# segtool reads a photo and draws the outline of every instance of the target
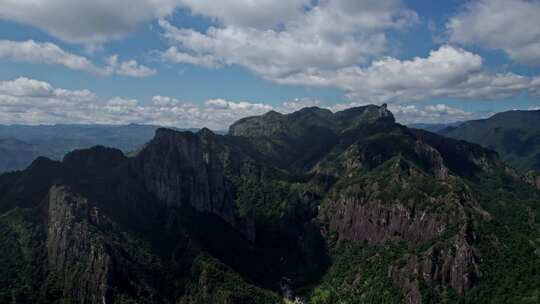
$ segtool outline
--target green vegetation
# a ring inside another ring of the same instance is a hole
[[[195,280],[187,286],[188,294],[187,298],[196,303],[235,303],[258,304],[278,304],[283,301],[276,293],[257,287],[248,283],[239,275],[230,268],[217,260],[205,254],[200,254],[194,259],[191,271],[191,275]]]
[[[538,303],[540,299],[540,193],[528,186],[501,172],[485,175],[476,189],[481,205],[494,217],[492,221],[482,221],[478,228],[479,242],[478,247],[482,255],[481,271],[482,273],[481,284],[467,293],[462,302],[467,303]]]
[[[274,292],[257,287],[244,279],[230,267],[197,248],[187,245],[179,245],[172,256],[162,256],[150,247],[148,243],[133,236],[119,231],[111,223],[103,226],[105,230],[98,231],[91,227],[93,247],[105,246],[110,254],[128,269],[127,277],[131,286],[146,289],[149,293],[136,296],[128,289],[115,287],[111,303],[125,303],[140,304],[147,303],[157,296],[164,299],[189,299],[190,303],[240,303],[275,304],[281,302],[281,298]],[[77,303],[77,299],[63,293],[64,288],[77,283],[85,273],[85,261],[81,259],[70,265],[65,278],[62,273],[50,272],[48,268],[45,231],[35,220],[36,213],[31,210],[16,209],[0,217],[0,267],[0,303]]]
[[[308,304],[335,304],[374,303],[399,303],[401,299],[400,293],[387,276],[388,267],[399,257],[403,249],[391,244],[383,246],[372,246],[357,244],[347,241],[329,241],[332,263],[327,273],[319,284],[308,295]]]
[[[437,213],[447,212],[448,204],[433,204],[435,200],[443,198],[460,186],[448,183],[442,183],[431,176],[416,165],[400,156],[396,156],[388,160],[381,165],[372,170],[358,170],[350,176],[344,177],[338,180],[333,189],[333,195],[363,195],[370,196],[371,200],[378,199],[384,204],[390,204],[399,203],[405,205],[414,205],[414,209]]]
[[[43,301],[42,292],[42,283],[46,275],[47,268],[46,251],[44,244],[45,234],[44,227],[36,223],[32,219],[37,215],[30,210],[20,209],[15,209],[0,217],[0,303],[39,303]]]
[[[264,222],[274,223],[285,216],[288,210],[293,206],[299,204],[307,204],[305,207],[316,206],[318,202],[310,200],[321,196],[319,187],[315,184],[311,182],[307,182],[291,179],[287,180],[281,179],[271,179],[259,181],[251,178],[239,178],[235,183],[237,186],[237,197],[236,201],[239,215],[244,216],[254,210],[256,218]]]

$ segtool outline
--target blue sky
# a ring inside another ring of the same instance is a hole
[[[116,1],[51,0],[4,0],[0,8],[0,123],[48,124],[55,123],[147,123],[188,127],[208,126],[223,129],[235,120],[244,116],[261,114],[271,109],[289,113],[304,106],[322,106],[335,111],[371,103],[387,103],[400,122],[447,122],[485,117],[499,111],[514,109],[531,109],[540,107],[540,28],[531,27],[530,21],[540,19],[540,1],[510,0],[445,1],[355,0],[258,0],[233,0],[216,2],[208,0],[123,0]]]

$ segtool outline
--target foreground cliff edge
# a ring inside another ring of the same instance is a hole
[[[195,133],[158,129],[154,138],[137,155],[127,158],[118,150],[101,147],[71,152],[60,162],[39,158],[23,171],[0,175],[0,303],[280,303],[298,298],[307,303],[538,303],[540,295],[540,195],[535,178],[521,176],[501,161],[496,153],[476,145],[397,125],[386,107],[367,106],[334,113],[320,108],[306,108],[286,116],[273,111],[258,117],[245,118],[232,125],[228,136],[215,135],[208,128]]]

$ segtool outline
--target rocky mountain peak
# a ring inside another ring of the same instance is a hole
[[[392,113],[387,109],[386,105],[381,106],[369,105],[347,109],[336,113],[335,114],[337,120],[339,120],[342,125],[349,128],[351,127],[355,127],[360,124],[373,123],[380,121],[395,123],[395,119]]]
[[[204,127],[196,133],[202,137],[207,137],[214,136],[215,134],[214,132],[209,129],[205,127]]]
[[[204,145],[211,145],[215,140],[216,134],[208,128],[204,127],[196,133],[200,140]]]
[[[52,167],[58,167],[59,163],[58,161],[55,161],[45,157],[37,157],[31,164],[27,169],[27,170],[32,171],[40,171],[47,170]]]
[[[368,105],[370,106],[357,107],[334,113],[327,109],[316,107],[308,107],[289,114],[282,114],[272,111],[260,116],[249,117],[240,120],[231,125],[229,133],[234,136],[257,137],[280,136],[281,134],[287,136],[295,136],[314,129],[315,128],[323,128],[334,132],[339,133],[347,129],[355,128],[362,124],[366,124],[375,123],[380,121],[395,122],[393,115],[386,107],[382,106]]]
[[[161,203],[170,208],[178,208],[189,207],[201,212],[213,214],[235,227],[249,238],[253,238],[254,232],[245,228],[247,223],[235,217],[235,207],[231,183],[224,174],[225,168],[226,147],[220,145],[215,134],[208,129],[204,128],[197,133],[187,132],[180,132],[168,129],[158,129],[155,137],[138,155],[133,161],[133,165],[148,191],[157,197]]]
[[[327,118],[331,117],[334,114],[328,109],[322,108],[315,106],[311,107],[309,107],[303,108],[295,112],[298,115],[314,115]]]
[[[97,174],[99,172],[108,170],[117,166],[123,162],[126,158],[120,150],[101,146],[96,146],[89,149],[76,150],[65,155],[62,163],[64,167],[77,172],[80,174],[91,175]]]
[[[284,115],[274,110],[272,110],[263,115],[264,118],[271,119],[279,119],[283,117]]]

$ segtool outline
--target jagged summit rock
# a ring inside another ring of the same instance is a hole
[[[197,134],[201,136],[205,136],[206,137],[215,135],[215,133],[209,129],[205,127],[202,128],[202,129],[197,132]]]

